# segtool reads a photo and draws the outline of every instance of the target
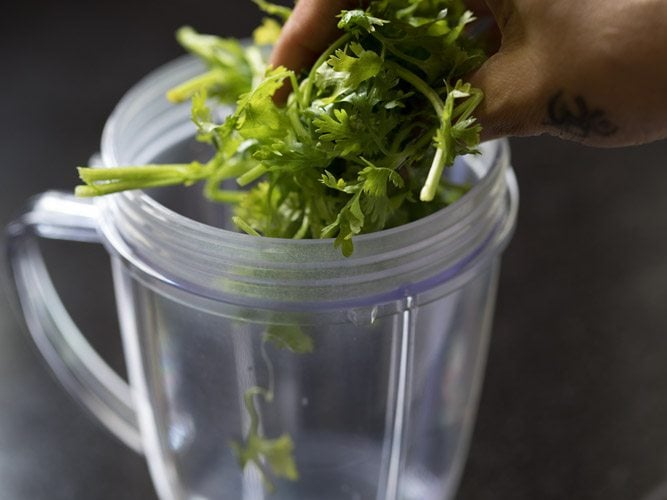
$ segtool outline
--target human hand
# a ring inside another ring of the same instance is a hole
[[[597,0],[488,0],[485,5],[480,1],[468,2],[477,15],[493,14],[501,35],[500,48],[470,78],[472,84],[482,89],[486,97],[475,114],[483,127],[483,140],[507,135],[522,136],[546,133],[593,145],[614,146],[644,143],[667,137],[667,37],[667,0],[608,0],[602,5]],[[358,7],[359,0],[299,0],[272,55],[272,64],[298,69],[310,65],[337,35],[335,16],[342,9]]]

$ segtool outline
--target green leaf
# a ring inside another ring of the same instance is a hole
[[[360,43],[352,42],[349,47],[353,55],[351,55],[342,50],[338,50],[333,54],[329,60],[329,64],[335,71],[346,74],[344,80],[344,84],[352,88],[356,88],[363,82],[377,75],[382,67],[383,60],[376,52],[369,50],[364,50]]]
[[[191,79],[176,87],[168,92],[168,97],[171,101],[178,102],[185,100],[199,92],[205,91],[209,96],[218,98],[221,102],[228,103],[234,102],[239,94],[249,91],[258,71],[263,71],[263,68],[254,68],[251,62],[252,47],[244,47],[239,40],[231,39],[225,39],[210,35],[201,35],[188,26],[180,28],[177,32],[177,38],[180,44],[192,53],[200,57],[208,65],[209,71]]]
[[[304,333],[302,329],[297,325],[283,325],[273,324],[268,327],[264,337],[266,341],[270,342],[280,349],[286,349],[294,353],[299,354],[310,353],[313,349],[313,341],[311,337]]]
[[[260,9],[268,14],[273,15],[279,18],[284,22],[290,17],[292,10],[290,8],[272,3],[265,0],[252,0]]]
[[[361,152],[363,145],[360,139],[360,135],[354,122],[344,109],[332,109],[333,116],[324,113],[312,121],[314,125],[321,141],[332,143],[335,150],[342,156],[347,156]]]
[[[363,192],[370,196],[379,197],[387,197],[388,187],[390,183],[397,188],[403,188],[404,182],[400,175],[394,170],[387,168],[380,168],[370,164],[359,173],[359,177],[363,182]]]
[[[210,143],[212,140],[214,131],[218,128],[218,125],[212,121],[211,112],[209,107],[207,104],[207,95],[205,90],[192,95],[191,119],[196,126],[198,131],[197,139],[201,141]]]
[[[285,478],[292,481],[298,480],[299,476],[293,455],[294,451],[294,444],[291,438],[288,434],[284,434],[279,437],[271,440],[263,439],[258,444],[259,452],[265,456],[269,466],[274,475]]]
[[[322,237],[335,237],[334,245],[341,250],[344,256],[350,256],[353,251],[352,237],[360,233],[363,227],[365,216],[361,207],[360,200],[361,191],[357,191],[350,199],[341,210],[334,222],[322,230]]]
[[[294,481],[298,480],[299,475],[293,455],[294,451],[294,444],[289,434],[283,434],[276,439],[267,438],[260,433],[260,425],[259,414],[256,407],[255,397],[262,397],[268,402],[273,401],[273,391],[255,385],[244,392],[244,402],[250,422],[249,430],[243,442],[233,441],[231,447],[242,470],[250,464],[254,464],[261,475],[266,488],[270,491],[274,491],[275,487],[270,476],[281,477]],[[273,368],[268,357],[266,360],[269,373],[273,373]]]
[[[232,448],[242,469],[251,463],[256,464],[262,475],[263,480],[266,486],[270,491],[274,491],[275,487],[271,480],[264,470],[264,463],[275,477],[282,477],[292,481],[298,480],[299,476],[297,467],[293,456],[294,450],[294,444],[289,434],[282,434],[279,438],[269,439],[254,434],[249,436],[245,443],[233,442]]]
[[[281,31],[281,27],[279,23],[270,18],[264,18],[261,25],[253,31],[253,39],[255,44],[260,45],[273,45],[278,41]]]
[[[350,189],[355,190],[355,186],[348,186],[343,178],[338,179],[334,176],[328,171],[325,171],[321,178],[322,183],[329,188],[343,192],[350,193]]]
[[[284,80],[292,76],[293,72],[282,67],[278,67],[267,72],[266,76],[259,85],[249,92],[240,97],[234,114],[237,118],[235,124],[236,128],[243,137],[251,139],[278,139],[284,136],[289,126],[289,120],[284,109],[277,106],[272,98],[276,91],[282,87]]]
[[[340,20],[338,23],[338,28],[347,31],[363,30],[371,33],[375,31],[376,26],[381,26],[389,22],[389,21],[378,18],[361,9],[357,9],[353,10],[343,10],[339,16]]]

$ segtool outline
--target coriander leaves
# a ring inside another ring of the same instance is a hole
[[[91,196],[124,190],[165,185],[204,183],[204,195],[213,201],[235,204],[235,224],[249,234],[289,238],[332,238],[346,257],[353,252],[354,236],[409,222],[443,207],[466,192],[462,186],[451,186],[442,175],[457,155],[474,152],[481,131],[472,114],[482,98],[481,92],[460,80],[483,61],[484,55],[476,42],[466,36],[465,27],[474,19],[461,0],[372,0],[367,8],[341,12],[338,25],[344,34],[321,56],[308,73],[298,74],[284,67],[268,68],[260,46],[275,42],[281,24],[288,18],[290,10],[261,0],[255,1],[269,16],[254,33],[255,43],[247,46],[236,40],[198,34],[189,27],[178,31],[179,43],[206,62],[208,71],[168,92],[173,101],[192,100],[192,117],[199,140],[212,144],[215,154],[206,164],[155,166],[133,166],[103,169],[79,169],[85,185],[77,188],[78,195]],[[213,122],[209,107],[232,102],[236,108],[220,123]],[[285,84],[293,90],[284,106],[275,104],[273,94]],[[222,189],[222,181],[234,178],[240,190]]]

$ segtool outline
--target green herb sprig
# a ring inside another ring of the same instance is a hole
[[[461,80],[485,60],[481,44],[467,36],[465,28],[474,19],[461,0],[372,0],[367,8],[341,11],[338,26],[344,34],[327,49],[307,73],[299,74],[283,67],[268,68],[262,47],[274,43],[291,10],[260,0],[255,1],[269,16],[254,33],[255,44],[245,46],[237,40],[199,34],[185,26],[176,35],[183,46],[205,62],[209,70],[169,91],[168,98],[175,102],[192,99],[192,116],[198,139],[214,146],[214,156],[204,164],[128,166],[103,169],[78,168],[84,184],[75,190],[79,196],[95,196],[131,189],[203,182],[205,196],[213,201],[235,204],[234,223],[248,234],[288,238],[332,238],[346,257],[353,252],[354,236],[396,226],[430,214],[456,200],[465,190],[465,186],[453,186],[442,174],[458,155],[475,152],[481,130],[472,114],[482,98],[482,92]],[[234,111],[220,123],[213,121],[211,107],[222,103],[234,103]],[[286,105],[277,105],[273,95],[285,84],[292,88]],[[239,190],[221,188],[227,179],[235,179]]]
[[[268,373],[268,388],[256,385],[249,388],[244,392],[244,405],[249,421],[248,429],[243,441],[235,441],[230,444],[242,470],[252,464],[259,473],[267,490],[271,492],[275,492],[274,478],[282,478],[292,481],[298,481],[299,474],[294,455],[295,445],[290,435],[286,432],[275,438],[266,438],[261,429],[261,420],[257,405],[257,400],[262,400],[267,404],[272,403],[275,396],[275,379],[273,363],[266,350],[266,343],[272,344],[276,349],[284,350],[301,355],[312,352],[314,347],[312,338],[303,332],[299,326],[274,324],[269,326],[262,339],[261,354]]]

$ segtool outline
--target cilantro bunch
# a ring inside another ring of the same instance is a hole
[[[260,0],[255,1],[269,16],[254,33],[254,44],[246,45],[237,40],[199,34],[186,26],[177,33],[179,43],[206,63],[208,71],[168,92],[170,101],[192,100],[192,119],[197,128],[197,139],[212,144],[215,153],[207,163],[133,166],[103,169],[79,168],[79,174],[85,184],[76,188],[77,195],[93,196],[131,189],[203,182],[205,196],[211,200],[235,204],[234,224],[249,234],[285,238],[335,238],[335,244],[348,257],[353,251],[353,237],[410,222],[440,209],[458,199],[467,188],[448,182],[442,171],[459,155],[474,152],[479,140],[480,128],[472,115],[483,94],[461,79],[481,64],[485,56],[480,43],[466,35],[466,26],[474,19],[461,0],[372,0],[366,9],[341,11],[338,25],[343,34],[321,56],[308,72],[298,73],[283,67],[268,68],[263,47],[274,43],[292,10]],[[212,106],[231,102],[235,109],[220,123],[213,120]],[[285,105],[275,104],[273,96],[283,85],[291,86],[291,93]],[[235,178],[239,190],[223,189],[222,182]]]

